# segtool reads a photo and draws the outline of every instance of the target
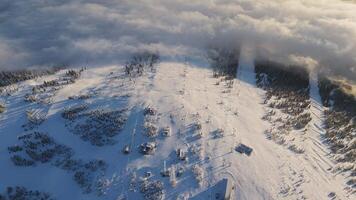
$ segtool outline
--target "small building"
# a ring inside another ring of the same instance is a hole
[[[162,135],[167,137],[170,136],[171,136],[171,128],[169,127],[166,127],[162,128]]]
[[[253,150],[253,149],[241,143],[235,148],[236,151],[242,154],[244,153],[245,154],[249,156],[250,156]]]
[[[216,188],[215,197],[216,200],[231,200],[232,193],[233,189],[234,189],[233,184],[231,180],[227,178],[223,178],[220,182],[219,181],[215,187]]]
[[[186,152],[184,150],[180,149],[178,149],[177,152],[177,156],[180,160],[185,161],[187,159],[186,154]]]
[[[129,145],[125,145],[122,151],[123,151],[124,154],[129,154],[131,150]]]
[[[148,143],[144,143],[140,145],[140,149],[141,153],[145,154],[146,155],[150,155],[154,153],[156,147],[156,143],[152,142],[146,142]]]
[[[165,160],[164,162],[164,166],[162,172],[161,170],[161,175],[164,177],[170,177],[170,169],[167,169],[166,162]]]
[[[146,179],[151,177],[152,176],[152,172],[151,171],[147,171],[146,173],[145,171],[144,178],[146,178]]]

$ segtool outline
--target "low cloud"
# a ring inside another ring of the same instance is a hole
[[[163,57],[193,57],[203,55],[209,46],[235,49],[243,45],[254,46],[256,58],[268,59],[285,63],[305,65],[356,81],[356,5],[348,1],[330,0],[317,0],[313,1],[299,0],[237,0],[233,1],[223,0],[177,0],[173,1],[159,0],[43,0],[2,0],[0,7],[0,69],[17,67],[44,66],[66,64],[77,65],[88,63],[95,65],[122,62],[126,56],[138,51],[146,50],[159,51]]]

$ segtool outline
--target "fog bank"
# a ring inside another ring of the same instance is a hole
[[[237,0],[233,1],[223,0],[178,0],[172,1],[158,0],[46,0],[2,0],[0,4],[0,69],[36,66],[97,64],[110,64],[120,62],[134,52],[146,50],[159,51],[162,57],[172,58],[177,57],[190,57],[203,56],[208,47],[216,47],[237,49],[242,45],[253,46],[255,57],[291,64],[307,65],[311,68],[322,70],[334,75],[341,75],[351,80],[356,81],[356,4],[347,1],[329,0],[317,0],[313,1],[299,0],[253,0]]]

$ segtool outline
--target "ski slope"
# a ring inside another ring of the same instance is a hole
[[[48,192],[56,199],[142,199],[143,195],[132,184],[132,174],[142,178],[147,171],[152,173],[151,179],[163,181],[164,187],[164,199],[214,199],[215,195],[211,188],[224,177],[231,178],[236,186],[233,192],[234,199],[245,200],[278,199],[356,199],[346,187],[343,175],[331,170],[335,164],[330,158],[327,148],[322,142],[319,136],[323,134],[322,121],[322,109],[314,76],[311,76],[312,119],[305,133],[295,136],[306,151],[301,154],[297,154],[284,147],[266,139],[264,131],[271,128],[271,124],[261,119],[266,111],[263,102],[264,91],[256,87],[253,60],[249,54],[242,52],[237,75],[232,88],[228,88],[225,81],[213,77],[207,63],[180,62],[164,61],[158,65],[155,73],[148,72],[142,77],[131,80],[126,77],[121,66],[108,66],[86,69],[76,83],[65,86],[54,94],[51,105],[40,105],[23,101],[24,95],[31,90],[31,86],[40,84],[45,80],[51,80],[62,75],[63,71],[55,75],[19,83],[19,90],[10,96],[1,96],[7,107],[6,112],[0,115],[0,188],[3,192],[7,186],[21,185],[30,189]],[[29,167],[17,167],[11,162],[7,147],[17,143],[17,137],[27,132],[20,126],[26,123],[26,110],[31,108],[45,111],[47,120],[32,131],[46,132],[58,142],[72,148],[76,157],[84,160],[103,159],[109,166],[101,178],[106,183],[101,189],[103,193],[99,197],[95,191],[85,195],[66,171],[45,163]],[[61,115],[62,109],[86,102],[91,108],[102,107],[107,109],[128,108],[129,114],[123,130],[115,137],[117,144],[100,147],[94,146],[68,131]],[[145,117],[142,110],[148,106],[157,109],[157,115],[151,119],[157,127],[171,127],[172,136],[166,137],[148,138],[142,134]],[[183,176],[177,178],[177,184],[173,187],[169,178],[160,176],[165,162],[167,167],[184,168]],[[143,156],[137,149],[140,144],[153,140],[158,144],[154,155]],[[254,148],[251,156],[240,154],[233,149],[239,142]],[[178,148],[187,150],[188,161],[177,161],[175,152]],[[202,169],[201,184],[198,183],[192,170],[194,165]],[[83,100],[69,100],[70,95],[93,94],[91,98]],[[122,148],[128,144],[132,146],[132,152],[126,155],[121,152]],[[193,127],[196,123],[201,124],[202,137],[199,137]],[[218,129],[224,129],[223,136],[217,138],[214,132]],[[331,193],[335,193],[335,197],[327,196]]]

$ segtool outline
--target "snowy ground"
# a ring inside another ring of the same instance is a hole
[[[122,68],[118,66],[112,66],[86,69],[76,83],[68,85],[56,92],[52,104],[44,105],[24,102],[24,96],[31,90],[31,86],[40,84],[45,80],[51,80],[62,75],[63,72],[50,76],[27,81],[19,84],[19,90],[12,95],[0,97],[6,104],[6,112],[0,115],[0,190],[5,191],[6,186],[21,186],[50,193],[55,199],[116,199],[121,196],[130,199],[144,198],[139,191],[139,177],[143,177],[145,172],[152,172],[151,180],[160,180],[164,183],[165,199],[207,199],[216,197],[210,188],[225,176],[231,178],[235,183],[234,199],[333,199],[327,196],[332,192],[336,194],[335,199],[355,199],[350,190],[346,188],[344,177],[332,171],[334,164],[329,157],[329,152],[319,137],[324,132],[322,128],[322,110],[315,80],[311,81],[311,90],[312,104],[310,111],[313,117],[305,133],[295,136],[297,141],[304,147],[305,153],[297,154],[284,147],[266,139],[264,132],[272,126],[261,118],[267,110],[262,103],[264,92],[255,86],[255,76],[253,68],[253,61],[248,54],[242,53],[237,76],[232,88],[228,88],[225,81],[212,77],[212,73],[205,62],[199,64],[176,62],[161,62],[154,73],[149,72],[145,76],[130,80],[124,76]],[[106,172],[100,179],[105,180],[104,194],[98,196],[96,192],[84,194],[68,172],[48,164],[40,164],[29,167],[17,167],[11,162],[7,147],[18,143],[17,137],[26,133],[21,126],[26,123],[25,111],[30,108],[45,110],[47,120],[34,130],[46,132],[58,142],[73,149],[75,153],[75,158],[84,160],[103,159],[108,165]],[[129,109],[128,118],[123,130],[115,137],[117,144],[100,147],[92,145],[69,132],[61,115],[63,108],[86,103],[92,108],[118,109],[123,108]],[[148,106],[157,109],[157,114],[149,119],[157,128],[170,127],[172,132],[170,137],[158,136],[151,139],[143,134],[143,125],[146,120],[142,110]],[[177,178],[177,184],[173,188],[170,178],[159,175],[163,169],[164,161],[168,168],[183,169],[183,175]],[[139,144],[154,140],[158,145],[155,154],[143,156],[138,150]],[[234,147],[241,142],[253,148],[251,156],[242,155],[234,151]],[[178,148],[187,151],[188,161],[179,161],[175,153]],[[93,94],[92,98],[71,100],[67,97],[82,94]],[[200,186],[192,169],[197,166],[202,169]],[[125,145],[131,145],[133,151],[127,155],[123,154],[122,150]],[[218,128],[225,130],[222,137],[215,137]],[[201,124],[201,130],[195,130],[194,124]],[[197,133],[201,131],[202,137]]]

